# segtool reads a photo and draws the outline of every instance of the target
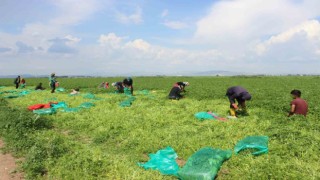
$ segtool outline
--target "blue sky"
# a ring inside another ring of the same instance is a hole
[[[320,56],[320,0],[255,0],[220,0],[211,1],[207,0],[195,1],[187,0],[163,1],[145,0],[136,1],[112,0],[21,0],[5,0],[0,3],[0,75],[29,74],[39,75],[54,72],[61,75],[84,74],[88,75],[147,74],[178,74],[188,72],[194,72],[222,70],[252,74],[262,73],[273,74],[296,73],[319,74]]]

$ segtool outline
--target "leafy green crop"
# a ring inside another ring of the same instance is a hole
[[[159,172],[140,168],[136,163],[149,161],[147,155],[169,146],[175,149],[181,161],[185,161],[198,150],[204,147],[210,147],[220,149],[233,149],[236,143],[247,136],[256,136],[265,135],[269,137],[269,153],[256,157],[245,153],[234,156],[224,163],[218,173],[217,179],[265,179],[319,179],[320,164],[318,156],[320,152],[320,122],[318,93],[320,86],[320,77],[141,77],[134,78],[135,100],[130,107],[123,108],[118,105],[129,98],[125,95],[113,93],[114,89],[98,89],[97,87],[102,81],[115,82],[123,78],[63,78],[59,79],[61,86],[67,91],[51,94],[48,89],[44,91],[33,91],[21,97],[0,100],[0,134],[7,143],[8,149],[25,158],[22,167],[29,179],[175,179],[175,177],[161,175]],[[241,116],[237,120],[219,121],[199,121],[194,117],[194,113],[212,111],[222,117],[228,116],[229,105],[225,92],[228,86],[240,85],[246,88],[252,95],[252,100],[248,102],[248,110],[249,116]],[[51,102],[66,102],[69,108],[76,108],[82,105],[91,106],[77,111],[64,112],[58,109],[56,114],[39,116],[27,111],[29,105]],[[291,99],[290,94],[291,89],[301,89],[302,97],[308,101],[309,107],[309,113],[307,118],[296,116],[290,118],[286,117]],[[185,98],[178,101],[166,99],[173,84],[178,81],[187,81],[191,84],[186,89]],[[23,89],[16,92],[5,92],[13,89],[12,79],[0,79],[0,86],[8,86],[0,89],[0,98],[22,92]],[[40,82],[46,85],[47,79],[27,79],[27,90]],[[74,96],[69,96],[70,90],[76,87],[80,87],[80,95]],[[87,96],[90,92],[93,96]]]

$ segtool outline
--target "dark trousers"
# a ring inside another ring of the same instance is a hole
[[[15,83],[16,87],[17,90],[19,87],[19,83]]]
[[[55,83],[52,83],[51,86],[51,93],[54,93],[56,88]]]

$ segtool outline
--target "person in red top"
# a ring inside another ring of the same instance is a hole
[[[308,105],[306,101],[300,98],[301,96],[301,91],[297,90],[293,90],[292,89],[291,94],[294,100],[290,103],[291,108],[290,112],[288,116],[291,116],[295,114],[304,115],[306,117],[308,110]]]

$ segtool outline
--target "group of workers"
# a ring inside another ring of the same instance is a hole
[[[239,113],[243,114],[247,114],[246,103],[247,100],[248,102],[252,98],[250,93],[244,88],[240,86],[234,86],[229,88],[228,88],[226,92],[226,96],[228,97],[230,104],[230,118],[237,118],[237,117]],[[299,90],[292,90],[291,93],[293,99],[290,104],[290,111],[288,115],[289,116],[291,116],[295,114],[302,115],[306,117],[308,112],[308,105],[306,101],[301,98],[301,91]],[[188,82],[178,82],[173,85],[173,86],[168,96],[170,98],[168,99],[178,100],[182,98],[183,98],[182,92],[186,92],[185,89],[186,86],[190,86]]]
[[[227,89],[226,94],[229,100],[230,104],[230,117],[235,118],[240,114],[238,113],[247,114],[246,101],[252,100],[251,94],[244,88],[240,86],[234,86]],[[297,90],[292,90],[291,93],[293,99],[290,104],[291,107],[288,116],[291,116],[295,114],[306,116],[308,112],[308,105],[306,101],[301,98],[301,91]],[[173,86],[168,96],[169,99],[176,100],[183,98],[182,92],[186,92],[185,87],[190,85],[189,82],[176,82]],[[133,81],[131,77],[127,77],[121,82],[117,82],[111,83],[118,93],[124,93],[124,89],[126,88],[130,90],[131,95],[133,95]],[[51,93],[54,93],[56,88],[60,84],[56,79],[55,73],[52,73],[49,78],[49,84],[51,89]],[[21,88],[25,87],[26,83],[25,79],[24,79],[19,76],[13,80],[16,88],[22,87]],[[103,82],[97,87],[102,88],[109,88],[109,82]],[[42,83],[40,83],[36,86],[35,90],[43,90],[46,89],[42,87]],[[79,88],[72,89],[71,95],[79,94]]]

